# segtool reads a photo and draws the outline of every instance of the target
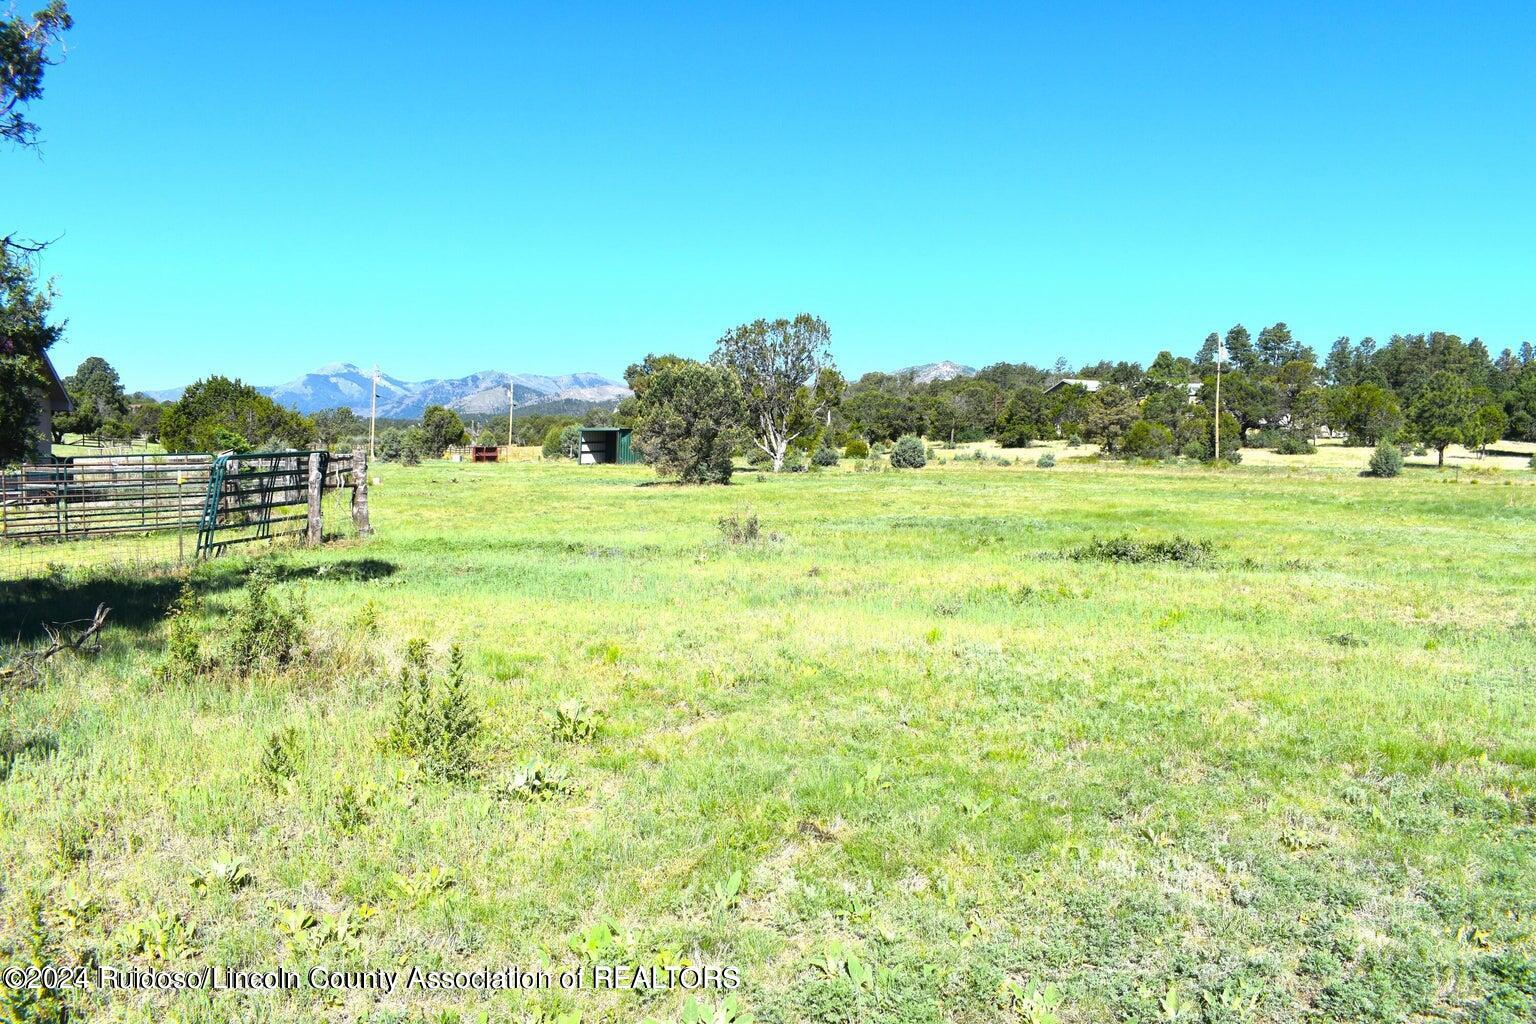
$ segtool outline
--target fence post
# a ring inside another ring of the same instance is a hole
[[[369,468],[366,450],[360,447],[353,448],[351,467],[352,471],[352,517],[357,537],[368,537],[372,532],[369,518],[368,497],[368,476]]]
[[[310,452],[308,459],[308,530],[307,539],[310,546],[318,546],[322,540],[323,521],[322,506],[323,481],[320,452]]]

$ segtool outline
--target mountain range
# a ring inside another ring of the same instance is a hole
[[[611,406],[633,394],[623,383],[590,371],[553,376],[482,371],[458,378],[409,382],[381,372],[378,378],[378,416],[386,418],[418,418],[429,405],[442,405],[469,416],[506,415],[508,385],[513,385],[519,410],[562,402],[562,411],[593,405]],[[306,414],[346,407],[360,415],[369,414],[373,373],[352,363],[328,364],[281,385],[257,386],[257,390],[282,404]],[[976,374],[975,369],[949,360],[903,368],[894,372],[922,384]],[[160,402],[179,399],[184,387],[143,392]]]
[[[583,372],[553,376],[482,371],[460,378],[409,382],[381,372],[378,378],[378,416],[388,418],[418,418],[428,405],[438,404],[465,415],[505,415],[508,408],[508,386],[512,385],[519,409],[555,402],[570,402],[611,405],[632,394],[624,384],[596,373]],[[333,363],[277,386],[257,386],[257,390],[279,403],[305,413],[346,407],[363,416],[370,412],[373,373],[350,363]],[[177,400],[185,388],[144,392],[159,401]]]

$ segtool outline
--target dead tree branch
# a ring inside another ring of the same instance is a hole
[[[0,682],[18,680],[24,684],[36,681],[43,664],[55,655],[66,650],[78,653],[94,653],[99,650],[99,635],[111,610],[106,604],[99,604],[92,618],[42,626],[50,641],[48,645],[19,655],[9,664],[0,669]]]

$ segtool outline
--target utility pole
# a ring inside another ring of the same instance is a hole
[[[1219,462],[1221,458],[1220,439],[1220,418],[1221,414],[1220,395],[1222,362],[1226,353],[1224,342],[1218,341],[1216,365],[1215,412],[1214,416],[1215,430],[1215,449],[1213,453],[1213,462]]]
[[[373,371],[370,416],[370,430],[369,461],[373,461],[375,457],[375,427],[377,404],[377,388],[379,372],[378,364],[376,363]]]

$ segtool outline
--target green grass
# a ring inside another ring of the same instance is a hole
[[[123,610],[100,655],[62,661],[39,687],[0,693],[0,912],[16,913],[40,897],[55,956],[95,952],[104,962],[395,966],[573,965],[578,931],[599,960],[725,964],[741,969],[740,1003],[761,1021],[1189,1021],[1528,1020],[1536,987],[1536,606],[1536,490],[1517,479],[1416,473],[1385,482],[1327,470],[1158,468],[947,464],[911,473],[743,475],[728,489],[654,485],[648,470],[543,465],[380,467],[373,541],[277,555],[280,595],[301,594],[311,610],[311,653],[296,667],[165,680],[158,671],[175,580],[50,578],[0,593],[0,628],[34,635],[38,618],[85,615],[100,598]],[[84,998],[82,1007],[110,1020],[438,1020],[488,1009],[497,1021],[579,1010],[583,1021],[680,1018],[681,993],[396,994]],[[440,783],[386,743],[407,639],[464,649],[469,700],[482,719],[479,781]],[[227,561],[200,572],[196,633],[216,652],[242,613],[244,562]],[[1211,545],[1200,559],[1121,562],[1094,556],[1091,542],[1124,536],[1144,545],[1184,538]],[[553,710],[574,700],[601,714],[596,739],[554,739]],[[727,544],[716,520],[751,510],[761,519],[761,541]],[[533,764],[559,784],[535,794],[519,771]],[[242,857],[249,881],[224,882],[230,859]],[[262,769],[271,745],[283,771]]]

